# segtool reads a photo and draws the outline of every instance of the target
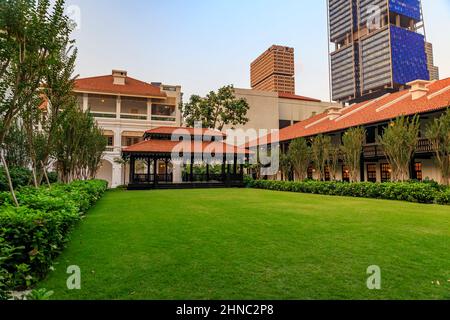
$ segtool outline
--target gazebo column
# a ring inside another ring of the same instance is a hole
[[[135,157],[134,155],[130,155],[130,172],[129,183],[132,184],[134,183],[135,167]]]
[[[167,159],[165,159],[165,181],[166,183],[169,182],[168,171],[168,166],[169,160]]]
[[[190,172],[190,182],[194,182],[194,162],[195,158],[194,157],[194,153],[191,154]]]
[[[222,181],[225,182],[226,182],[226,168],[225,170],[226,162],[226,156],[224,153],[222,161]]]
[[[149,155],[146,160],[147,164],[147,177],[146,181],[149,185],[151,181],[151,159]]]
[[[155,185],[158,183],[157,174],[157,163],[158,159],[156,158],[154,158],[153,161],[153,177],[154,181],[153,181]]]

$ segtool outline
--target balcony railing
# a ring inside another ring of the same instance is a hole
[[[133,177],[133,183],[143,184],[148,183],[156,183],[154,182],[163,183],[172,183],[173,181],[173,174],[158,174],[155,176],[154,174],[135,174]],[[156,176],[156,181],[155,182],[155,178]]]
[[[151,119],[153,120],[151,121],[155,121],[170,122],[176,122],[176,117],[174,116],[166,116],[152,115]]]
[[[147,120],[147,115],[141,114],[132,114],[122,113],[120,116],[121,119],[130,120]]]
[[[372,145],[365,145],[363,148],[364,157],[367,158],[374,158],[385,157],[386,155],[382,146],[382,145],[378,144],[374,144]],[[433,146],[430,140],[426,139],[420,139],[418,142],[415,153],[420,154],[427,153],[431,153],[434,151]]]
[[[115,119],[116,117],[116,113],[106,112],[98,112],[92,111],[91,114],[93,117],[98,118],[102,118]]]
[[[193,174],[191,178],[191,174],[187,172],[183,172],[183,178],[182,176],[183,182],[214,182],[214,181],[218,182],[235,181],[240,182],[238,181],[243,181],[243,175],[238,173],[236,174],[226,174],[224,175],[220,174],[216,174],[210,173],[209,175],[205,174]]]

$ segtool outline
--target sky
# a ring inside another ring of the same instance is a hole
[[[110,74],[112,69],[127,70],[129,76],[148,82],[160,82],[173,85],[181,85],[186,98],[193,94],[201,95],[229,84],[242,88],[250,88],[250,63],[273,44],[295,47],[296,69],[296,94],[329,100],[326,0],[306,0],[110,0],[67,0],[67,13],[77,21],[79,28],[72,34],[79,51],[76,72],[82,77]],[[433,43],[435,63],[440,69],[440,79],[450,77],[450,0],[422,0],[426,27],[427,40]]]

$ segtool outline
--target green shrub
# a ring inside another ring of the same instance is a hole
[[[443,205],[450,205],[450,188],[438,193],[438,194],[436,198],[436,203]]]
[[[30,170],[23,168],[18,168],[12,167],[14,168],[9,168],[11,178],[14,188],[18,188],[24,186],[29,185],[29,184],[31,180],[31,174]],[[0,191],[9,191],[9,187],[7,178],[5,173],[4,168],[0,167]]]
[[[441,204],[450,203],[449,198],[449,191],[442,191],[443,187],[433,183],[406,182],[402,183],[372,183],[368,182],[356,183],[332,182],[307,181],[301,182],[272,181],[268,180],[254,180],[248,179],[246,182],[248,187],[263,189],[325,195],[382,199],[391,200],[397,200],[420,203],[430,204],[435,202]]]
[[[43,187],[39,189],[24,187],[16,194],[20,205],[19,209],[13,206],[8,193],[0,193],[0,296],[3,288],[25,289],[46,275],[54,259],[59,255],[66,244],[71,230],[92,205],[100,198],[107,188],[107,182],[96,180],[91,181],[77,181],[67,185],[54,184],[51,189]]]

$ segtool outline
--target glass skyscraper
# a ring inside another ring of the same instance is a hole
[[[334,101],[347,102],[362,101],[401,89],[409,82],[417,79],[430,80],[430,75],[425,47],[425,36],[420,32],[423,28],[422,10],[420,0],[328,0],[329,40],[335,46],[330,54],[332,97]]]

